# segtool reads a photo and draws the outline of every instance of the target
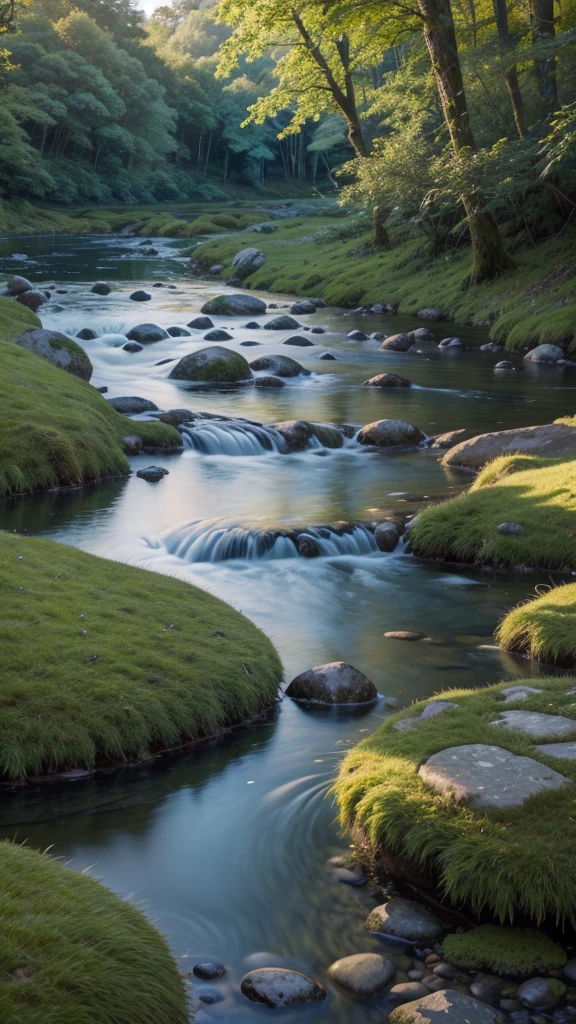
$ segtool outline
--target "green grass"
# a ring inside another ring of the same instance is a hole
[[[413,553],[424,557],[508,567],[520,564],[549,569],[576,569],[576,461],[560,462],[525,456],[500,457],[484,469],[468,492],[442,504],[430,507],[418,516],[410,532]],[[516,522],[524,527],[524,534],[517,536],[500,535],[496,528],[503,522]]]
[[[57,770],[94,767],[112,761],[145,757],[152,752],[218,733],[227,727],[244,721],[273,705],[283,670],[272,644],[250,621],[216,598],[180,580],[105,560],[53,542],[0,533],[0,587],[2,592],[0,627],[0,775],[12,780]]]
[[[574,883],[574,847],[576,840],[576,787],[568,786],[531,797],[522,806],[473,810],[436,793],[419,779],[417,769],[429,756],[447,747],[474,743],[493,744],[536,759],[576,782],[576,762],[547,757],[534,749],[527,736],[490,725],[503,706],[499,692],[508,682],[478,690],[454,690],[443,693],[441,698],[455,701],[460,707],[423,721],[408,731],[397,731],[392,726],[401,718],[420,714],[427,702],[420,702],[386,720],[377,732],[354,748],[343,761],[334,789],[344,828],[359,827],[376,853],[381,847],[418,865],[432,876],[441,895],[453,906],[469,909],[476,914],[486,911],[502,923],[511,922],[521,914],[538,924],[547,918],[576,925],[576,887]],[[564,678],[532,681],[543,693],[522,701],[521,709],[562,715],[576,720],[576,698],[567,692],[575,681]]]
[[[0,1019],[9,1024],[185,1024],[188,1019],[184,985],[164,939],[140,911],[88,876],[64,866],[47,855],[7,842],[0,842],[0,871],[2,878],[2,896],[0,903]]]
[[[93,386],[11,342],[24,330],[41,326],[36,317],[23,307],[9,300],[0,300],[0,497],[59,486],[74,485],[129,473],[129,464],[119,442],[124,435],[139,435],[147,448],[181,446],[181,438],[175,428],[159,422],[134,421],[119,415]]]
[[[502,648],[536,660],[572,668],[576,663],[576,583],[550,588],[547,592],[512,610],[499,625],[496,634],[496,639]]]

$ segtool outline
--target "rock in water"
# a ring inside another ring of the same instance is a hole
[[[516,997],[523,1005],[532,1009],[553,1007],[557,1004],[565,993],[566,987],[563,982],[555,979],[536,977],[523,982],[516,991]]]
[[[198,316],[189,322],[187,326],[194,329],[203,330],[208,330],[214,327],[213,321],[207,316]]]
[[[383,341],[380,347],[383,350],[406,352],[410,348],[413,343],[413,337],[407,333],[401,333],[390,336]]]
[[[538,364],[555,364],[564,358],[564,352],[560,347],[552,344],[544,344],[536,347],[527,353],[524,357],[525,361]]]
[[[367,998],[384,989],[396,973],[396,962],[391,956],[372,953],[361,953],[342,958],[331,965],[328,969],[328,976],[349,994],[361,998]]]
[[[389,631],[384,633],[384,637],[398,640],[409,641],[418,641],[424,639],[426,635],[420,632],[416,632],[404,630],[399,630],[395,631]]]
[[[107,296],[111,291],[111,287],[105,282],[99,282],[94,283],[90,290],[91,292],[100,296]]]
[[[129,296],[131,300],[140,302],[145,301],[151,300],[151,295],[144,290],[140,289],[135,291]]]
[[[346,335],[350,340],[357,341],[363,341],[368,340],[368,336],[364,332],[360,330],[353,330]]]
[[[447,349],[462,348],[462,342],[459,338],[455,337],[449,337],[440,341],[438,347],[441,349]]]
[[[90,380],[93,370],[91,362],[83,348],[74,341],[56,331],[38,329],[25,332],[16,339],[15,343],[25,348],[58,367],[86,381]]]
[[[202,962],[195,965],[193,969],[193,974],[204,980],[216,980],[223,976],[225,972],[225,968],[223,964],[216,962]]]
[[[369,424],[362,428],[358,435],[359,443],[372,446],[385,447],[400,445],[411,446],[420,444],[425,438],[424,433],[414,426],[403,421],[392,419],[386,419]]]
[[[494,365],[494,370],[514,370],[515,368],[513,363],[507,360],[503,360]]]
[[[442,314],[440,310],[436,308],[432,307],[428,307],[420,310],[417,313],[418,318],[423,320],[434,321],[442,319]]]
[[[296,329],[301,326],[295,319],[287,315],[278,315],[264,325],[264,329],[269,330],[277,330],[279,331]]]
[[[142,439],[137,435],[126,435],[121,440],[121,444],[124,451],[127,455],[136,455],[140,453],[143,446]]]
[[[232,336],[228,332],[220,328],[216,328],[212,329],[205,334],[205,340],[210,341],[225,341],[232,340]]]
[[[308,300],[302,300],[293,304],[290,308],[290,313],[297,315],[311,314],[315,312],[317,307],[315,303]]]
[[[88,328],[84,328],[77,332],[76,337],[81,340],[93,340],[97,338],[97,333],[92,329]]]
[[[250,363],[251,369],[257,371],[262,370],[266,370],[277,376],[287,378],[302,375],[310,375],[310,371],[307,370],[296,361],[290,357],[282,355],[270,355],[261,357]]]
[[[478,1001],[463,993],[447,989],[396,1007],[389,1016],[389,1024],[505,1024],[502,1015],[491,1007]]]
[[[158,408],[152,401],[136,396],[122,396],[106,400],[118,412],[124,415],[140,414],[145,412],[154,411],[158,411]]]
[[[252,295],[240,294],[226,294],[217,296],[209,300],[202,306],[201,311],[204,314],[219,315],[241,315],[253,313],[264,313],[266,310],[266,303]]]
[[[173,379],[196,381],[234,383],[248,379],[252,376],[248,363],[241,355],[230,350],[217,346],[212,346],[184,356],[170,372],[169,377]]]
[[[406,378],[394,373],[383,373],[375,376],[365,381],[364,386],[387,388],[399,388],[410,387],[412,382]]]
[[[479,435],[456,445],[443,457],[442,464],[477,471],[499,456],[517,454],[555,457],[576,458],[576,427],[560,423],[512,429]]]
[[[150,482],[159,482],[164,476],[168,475],[169,471],[162,467],[154,466],[150,466],[137,471],[136,476]]]
[[[372,703],[377,699],[377,690],[373,683],[361,672],[348,663],[341,661],[318,666],[303,673],[293,679],[286,690],[286,694],[293,699],[330,705]]]
[[[33,284],[27,279],[21,276],[16,275],[9,280],[6,287],[9,295],[16,296],[34,288]]]
[[[17,295],[16,301],[30,310],[35,313],[39,307],[48,301],[47,295],[42,291],[34,287],[33,289],[22,292]]]
[[[162,328],[154,324],[148,323],[137,325],[129,330],[126,335],[127,339],[144,344],[150,344],[169,337],[168,333]]]
[[[443,928],[439,920],[427,909],[415,901],[394,897],[386,903],[376,907],[367,918],[366,926],[369,931],[390,936],[410,942],[427,942],[434,941],[442,934]]]
[[[131,353],[135,353],[143,351],[143,345],[139,344],[139,342],[131,341],[126,343],[126,344],[122,346],[123,350]]]
[[[294,1005],[318,1002],[325,998],[326,992],[322,985],[302,973],[293,970],[282,968],[260,968],[246,974],[243,978],[240,985],[242,993],[253,1002],[262,1003],[273,1008],[283,1008]]]
[[[395,523],[391,522],[378,523],[374,531],[374,536],[379,550],[386,552],[390,552],[396,549],[399,539],[399,533]]]
[[[191,337],[190,332],[184,328],[177,326],[170,326],[167,330],[168,335],[172,337]]]
[[[286,345],[298,347],[313,347],[314,343],[308,338],[296,335],[284,340],[283,344]]]

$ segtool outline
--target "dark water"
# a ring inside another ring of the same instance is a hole
[[[443,469],[432,451],[369,454],[353,444],[338,451],[312,450],[290,456],[266,451],[242,456],[225,438],[219,451],[131,459],[134,470],[153,461],[170,470],[159,486],[135,478],[4,503],[0,511],[0,527],[44,535],[110,557],[178,575],[225,598],[264,628],[282,654],[287,680],[309,666],[338,659],[352,662],[374,680],[381,694],[409,701],[451,686],[471,686],[535,674],[535,667],[502,654],[490,646],[498,617],[547,579],[544,573],[502,575],[423,564],[403,553],[348,553],[314,559],[257,557],[215,562],[178,556],[194,536],[207,534],[215,518],[252,529],[320,524],[338,520],[364,521],[460,491],[466,482]],[[2,796],[1,834],[45,848],[105,882],[123,896],[132,895],[156,918],[178,956],[219,958],[229,966],[222,1003],[199,1011],[197,1021],[247,1022],[269,1014],[237,993],[240,975],[255,964],[289,964],[321,978],[332,960],[354,952],[377,950],[380,943],[363,930],[374,896],[336,883],[325,865],[329,857],[346,849],[327,790],[343,752],[378,726],[386,713],[382,702],[362,715],[307,711],[286,700],[272,720],[240,733],[225,745],[183,756],[153,768],[130,771],[65,788]],[[497,376],[492,369],[498,355],[466,352],[423,356],[379,353],[377,342],[350,343],[345,334],[354,328],[391,333],[420,324],[394,317],[344,317],[338,310],[321,310],[298,321],[327,327],[326,335],[312,335],[316,349],[291,349],[280,344],[289,335],[241,329],[246,318],[231,319],[232,347],[252,358],[267,352],[289,354],[313,372],[276,391],[191,389],[167,378],[170,367],[154,364],[198,348],[203,335],[157,342],[134,356],[99,339],[85,344],[95,368],[93,383],[108,386],[110,396],[131,394],[149,398],[162,408],[183,407],[270,422],[297,418],[362,424],[385,417],[407,419],[429,434],[460,427],[481,431],[544,422],[574,411],[576,372],[541,370]],[[177,251],[162,243],[161,257],[149,261],[138,255],[132,239],[57,238],[3,240],[0,244],[0,274],[17,272],[68,289],[55,297],[64,309],[42,308],[43,325],[74,333],[86,325],[115,335],[140,322],[184,326],[219,286],[185,280]],[[328,1003],[311,1011],[282,1014],[286,1022],[311,1016],[319,1024],[365,1024],[382,1020],[385,999],[356,1004],[331,989]],[[362,381],[383,369],[401,372],[418,386],[408,390],[383,392],[361,388]],[[127,298],[136,283],[176,282],[176,290],[150,288],[152,301],[138,305]],[[405,645],[383,638],[392,629],[425,630],[431,640]],[[107,299],[91,295],[84,283],[101,277],[120,282]],[[454,333],[453,324],[433,327],[440,337]],[[334,352],[337,362],[318,361],[321,351]],[[14,251],[30,255],[29,262],[8,258]],[[243,348],[243,340],[258,340],[260,348]],[[465,342],[474,332],[457,329]]]

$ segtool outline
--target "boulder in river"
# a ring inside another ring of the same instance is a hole
[[[284,345],[299,347],[314,347],[314,343],[309,338],[301,336],[295,335],[283,341]]]
[[[374,533],[374,537],[380,551],[387,552],[395,550],[399,541],[399,531],[395,523],[388,521],[377,524]]]
[[[435,336],[431,330],[421,327],[409,332],[412,342],[417,344],[425,342],[435,343]]]
[[[198,316],[189,322],[187,326],[193,329],[204,330],[208,330],[214,327],[214,324],[210,317],[206,316]]]
[[[523,427],[479,435],[456,445],[442,459],[443,465],[474,471],[480,470],[489,462],[500,456],[513,454],[538,455],[545,457],[576,458],[576,427],[560,423],[552,423],[539,426]]]
[[[202,306],[201,311],[203,314],[231,316],[248,314],[253,313],[264,313],[266,310],[266,303],[253,295],[239,294],[226,294],[217,296],[209,300]]]
[[[515,369],[514,365],[511,361],[507,360],[503,360],[494,365],[494,370],[513,370]]]
[[[374,953],[359,953],[339,959],[329,967],[327,973],[330,978],[350,995],[360,998],[368,998],[383,990],[396,974],[396,961],[390,955]]]
[[[221,328],[214,328],[209,331],[204,336],[205,340],[210,341],[219,342],[232,340],[232,336],[225,330]]]
[[[35,313],[39,307],[48,301],[48,297],[46,293],[34,287],[33,289],[22,292],[17,295],[16,301],[30,310]]]
[[[388,1019],[390,1024],[487,1024],[503,1024],[503,1016],[495,1009],[461,992],[449,989],[434,992],[424,997],[400,1005],[393,1010]]]
[[[128,455],[136,455],[141,453],[143,445],[142,439],[137,435],[127,435],[121,438],[121,444],[124,452]]]
[[[169,336],[174,337],[191,337],[190,333],[187,329],[177,326],[172,326],[167,328],[167,332]]]
[[[218,962],[206,961],[202,961],[194,966],[193,971],[195,976],[204,980],[213,981],[218,979],[225,974],[225,969],[224,965]]]
[[[322,352],[318,357],[319,360],[326,361],[336,361],[337,357],[329,352]]]
[[[282,388],[286,386],[284,381],[281,378],[271,375],[256,377],[253,380],[254,386],[258,388]]]
[[[254,271],[260,268],[266,262],[266,258],[265,254],[255,247],[247,247],[236,253],[232,260],[232,265],[235,269],[236,275],[239,279],[244,279]]]
[[[446,432],[435,436],[430,447],[433,449],[439,449],[446,450],[452,448],[463,440],[468,431],[464,428]]]
[[[285,315],[280,315],[273,318],[264,325],[265,330],[283,331],[286,330],[298,329],[301,325],[292,317],[284,314]]]
[[[560,347],[552,344],[544,344],[536,347],[530,351],[524,356],[524,360],[528,362],[538,364],[553,365],[564,359],[564,352]]]
[[[358,440],[360,444],[380,447],[401,446],[412,446],[420,444],[425,438],[425,434],[413,425],[397,419],[387,419],[376,421],[363,427],[358,434]]]
[[[412,383],[409,379],[394,373],[383,373],[364,381],[364,386],[384,388],[401,388],[410,387]]]
[[[129,330],[125,336],[130,340],[136,341],[142,344],[150,344],[165,339],[169,337],[168,333],[162,328],[154,324],[147,323],[137,325]]]
[[[442,319],[442,312],[438,308],[432,307],[427,307],[418,311],[416,315],[423,320],[432,321],[436,321]]]
[[[73,340],[56,331],[38,329],[25,332],[15,339],[15,343],[45,359],[53,365],[85,380],[89,381],[92,375],[93,369],[91,362],[83,348]]]
[[[352,665],[339,661],[315,667],[294,678],[287,688],[286,694],[293,699],[307,702],[331,705],[373,703],[377,698],[377,691],[372,681]]]
[[[82,328],[79,332],[78,330],[76,337],[81,340],[85,340],[87,341],[96,339],[98,335],[93,329],[89,328]]]
[[[9,295],[16,296],[21,294],[34,288],[33,284],[27,279],[21,276],[16,275],[9,280],[6,287]]]
[[[426,943],[437,940],[442,933],[443,927],[440,921],[426,907],[414,901],[398,897],[394,897],[385,903],[374,908],[366,920],[366,928],[371,932],[388,936],[413,943]]]
[[[556,979],[551,978],[535,977],[523,982],[516,991],[515,996],[523,1005],[531,1009],[550,1008],[558,1004],[566,991],[566,987],[564,983]]]
[[[244,357],[233,351],[215,345],[187,355],[183,356],[169,374],[169,378],[182,380],[212,382],[234,383],[248,379],[252,376],[250,368]]]
[[[363,331],[355,329],[357,330],[353,330],[347,334],[347,338],[353,341],[363,341],[368,340],[368,336]]]
[[[386,351],[407,352],[413,343],[413,339],[409,333],[400,333],[387,337],[381,344],[380,349]]]
[[[317,307],[315,303],[309,300],[299,300],[290,307],[290,313],[297,315],[311,314],[315,312]]]
[[[137,396],[122,396],[108,399],[108,402],[115,410],[123,415],[133,415],[147,412],[158,411],[158,407],[151,401]]]
[[[322,985],[302,973],[286,968],[265,967],[251,971],[243,977],[240,986],[242,993],[253,1002],[261,1003],[273,1008],[283,1008],[300,1004],[309,1004],[321,1001],[326,997],[326,992]]]
[[[277,376],[284,377],[295,377],[301,375],[310,375],[310,371],[301,366],[299,363],[290,357],[282,355],[269,355],[260,357],[250,363],[251,369],[255,371],[266,370]]]
[[[141,289],[134,292],[129,296],[131,300],[140,302],[147,301],[151,300],[151,295],[145,291]]]
[[[159,482],[164,476],[168,475],[169,471],[163,467],[155,466],[149,466],[137,471],[136,476],[150,482]]]
[[[463,347],[461,339],[457,337],[447,337],[440,341],[438,347],[441,349],[459,349]]]
[[[132,353],[137,353],[143,350],[143,345],[134,341],[130,341],[122,346],[123,350]]]
[[[95,294],[101,296],[107,296],[111,291],[111,287],[106,282],[98,281],[91,287],[90,291]]]

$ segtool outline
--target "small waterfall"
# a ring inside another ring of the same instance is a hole
[[[272,427],[241,420],[223,420],[199,419],[192,424],[186,425],[182,430],[182,435],[185,446],[205,454],[223,454],[233,456],[243,456],[262,455],[272,451],[283,453],[287,452],[287,445],[281,434]]]
[[[232,522],[222,516],[213,519],[196,521],[184,524],[164,534],[157,540],[147,540],[150,547],[164,547],[167,552],[187,563],[216,562],[239,559],[244,560],[269,560],[301,557],[307,547],[307,557],[353,555],[366,555],[378,552],[377,544],[371,531],[362,524],[347,524],[332,526],[318,526],[292,530],[270,529],[256,529]],[[310,544],[314,550],[310,555]]]

